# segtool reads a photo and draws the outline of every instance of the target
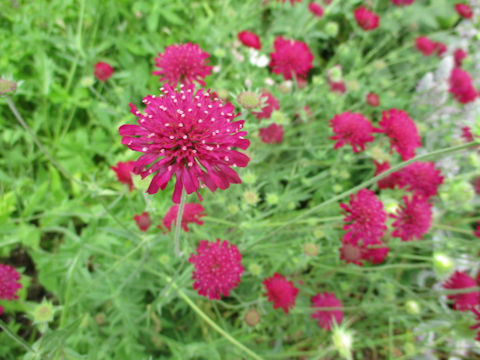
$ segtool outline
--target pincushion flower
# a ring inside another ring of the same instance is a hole
[[[323,9],[321,5],[314,2],[310,2],[308,6],[309,11],[315,16],[318,17],[322,17],[324,13]]]
[[[466,311],[471,310],[480,304],[480,293],[476,291],[465,293],[461,293],[448,295],[447,298],[454,301],[453,309],[460,311]],[[466,289],[477,286],[475,281],[468,273],[457,271],[451,275],[449,279],[442,285],[445,289],[455,290],[462,289]]]
[[[379,238],[364,238],[364,239],[351,235],[351,233],[346,233],[342,241],[342,246],[340,249],[340,259],[348,263],[353,263],[362,267],[364,261],[374,264],[378,264],[383,262],[388,254],[390,248],[386,247],[381,247],[378,245],[385,245]]]
[[[267,91],[263,91],[260,98],[266,99],[265,104],[266,105],[262,107],[260,112],[252,112],[253,115],[258,119],[269,119],[271,116],[274,110],[279,110],[280,106],[278,100],[271,93]]]
[[[112,66],[107,63],[103,62],[99,62],[95,64],[94,69],[94,74],[97,79],[103,82],[104,82],[110,78],[114,72],[114,70]]]
[[[132,174],[135,163],[135,161],[130,161],[126,162],[119,162],[114,166],[110,167],[115,173],[119,182],[129,185],[129,189],[131,192],[134,188],[133,181],[131,175]]]
[[[418,196],[428,199],[429,198],[437,195],[439,186],[443,183],[444,178],[441,174],[440,170],[436,168],[434,162],[414,162],[396,173],[398,186],[412,192]]]
[[[473,11],[471,7],[467,4],[463,3],[457,3],[455,6],[455,8],[457,12],[460,16],[464,18],[469,19],[473,17]]]
[[[420,36],[416,38],[416,40],[415,45],[418,50],[421,51],[424,56],[428,56],[433,54],[435,50],[435,44],[433,41],[428,38],[424,36]]]
[[[473,85],[472,80],[468,72],[458,67],[457,67],[452,70],[449,80],[450,87],[448,92],[452,93],[456,100],[461,103],[464,104],[474,101],[477,95],[477,92]]]
[[[183,210],[181,225],[184,231],[187,232],[189,231],[188,224],[191,223],[195,223],[202,226],[204,222],[200,218],[207,215],[204,212],[204,208],[201,204],[193,203],[186,203]],[[173,205],[164,217],[162,221],[163,225],[171,232],[172,223],[176,225],[176,220],[178,212],[179,205]]]
[[[346,85],[344,81],[331,81],[329,80],[328,82],[330,89],[331,92],[342,93],[342,94],[346,92]]]
[[[273,303],[273,309],[281,308],[288,315],[289,310],[294,307],[297,294],[299,290],[295,287],[293,283],[285,279],[285,277],[278,273],[274,273],[272,277],[264,279],[263,284],[266,290],[265,296],[267,296],[268,300]]]
[[[119,129],[123,144],[135,151],[143,153],[135,163],[134,172],[144,177],[154,174],[147,192],[153,194],[166,187],[174,174],[176,178],[175,187],[172,198],[175,203],[179,203],[183,187],[188,195],[197,191],[203,183],[213,192],[218,188],[227,189],[230,183],[241,183],[241,179],[231,167],[246,167],[249,161],[247,156],[234,149],[234,147],[246,150],[251,142],[243,137],[248,133],[242,130],[244,120],[233,121],[238,115],[234,114],[234,106],[229,103],[223,103],[218,98],[211,99],[209,92],[202,89],[195,92],[192,85],[176,93],[169,85],[164,85],[162,96],[149,95],[142,100],[147,105],[143,113],[130,103],[131,111],[138,119],[138,125],[122,125]]]
[[[389,215],[395,219],[392,225],[395,230],[392,232],[392,236],[401,238],[402,241],[406,241],[419,240],[427,233],[431,226],[432,218],[432,211],[431,209],[432,205],[424,198],[415,195],[409,198],[406,196],[403,197],[404,205],[400,205],[395,215]]]
[[[23,287],[19,282],[20,278],[20,274],[18,273],[16,269],[8,265],[0,264],[0,299],[5,300],[11,300],[18,299],[17,291]],[[3,307],[0,306],[0,316],[3,312]]]
[[[373,12],[364,7],[361,6],[354,11],[354,16],[356,21],[358,25],[364,29],[366,31],[368,31],[376,29],[379,25],[379,16]]]
[[[421,139],[416,126],[414,122],[405,111],[394,109],[390,109],[390,110],[382,112],[382,118],[379,124],[381,129],[377,132],[385,133],[390,139],[391,147],[391,152],[394,148],[399,153],[404,161],[405,161],[415,156],[415,149],[421,146]]]
[[[461,132],[462,130],[462,134],[461,135],[464,141],[466,142],[470,142],[474,141],[474,139],[473,134],[470,127],[468,126],[464,126],[466,127],[462,127]]]
[[[153,74],[160,76],[159,81],[162,82],[166,81],[171,86],[176,87],[178,83],[187,85],[191,85],[195,82],[201,85],[205,85],[204,78],[211,74],[212,66],[208,66],[208,59],[210,55],[204,51],[196,44],[187,43],[185,44],[173,45],[166,47],[164,53],[158,53],[159,57],[155,57],[155,64],[160,70],[154,71]]]
[[[148,230],[148,229],[151,225],[151,220],[149,216],[148,212],[143,212],[142,214],[136,215],[134,217],[135,222],[136,222],[139,229],[139,230],[144,232]]]
[[[354,153],[365,150],[365,144],[374,140],[372,133],[374,132],[374,128],[368,119],[366,119],[361,113],[351,113],[347,111],[341,114],[335,116],[329,121],[335,135],[329,138],[332,140],[337,140],[334,149],[340,148],[347,144],[351,146]]]
[[[461,67],[464,59],[466,58],[468,54],[464,50],[460,49],[456,49],[454,53],[455,66],[457,67]]]
[[[239,285],[244,269],[241,263],[242,256],[237,247],[225,240],[216,239],[216,242],[210,242],[205,240],[201,240],[197,248],[195,253],[191,255],[188,261],[193,264],[195,270],[193,271],[192,278],[194,281],[193,287],[201,295],[213,299],[220,299],[221,296],[229,296],[231,290]]]
[[[397,6],[405,6],[413,4],[413,2],[416,0],[392,0],[392,3]]]
[[[398,171],[397,173],[393,173],[385,177],[377,182],[379,189],[394,189],[395,187],[398,183]],[[385,171],[390,169],[390,165],[388,161],[380,163],[375,160],[373,160],[375,167],[376,165],[376,170],[374,176],[376,176],[380,174]]]
[[[244,30],[244,31],[239,32],[237,36],[241,43],[246,46],[249,47],[259,50],[262,48],[260,39],[257,34],[254,33],[249,31]]]
[[[379,96],[375,93],[371,92],[366,95],[366,100],[369,105],[373,107],[376,107],[380,105]]]
[[[273,123],[267,127],[259,129],[259,134],[261,138],[262,142],[269,144],[277,143],[279,144],[283,141],[284,130],[282,125],[278,125],[278,124]]]
[[[270,54],[271,58],[270,66],[273,73],[279,74],[283,74],[285,80],[290,80],[294,74],[296,78],[306,79],[309,70],[313,67],[312,63],[314,58],[307,44],[303,42],[290,39],[284,39],[281,35],[274,40],[274,52]]]
[[[447,47],[444,43],[440,42],[435,42],[434,44],[435,52],[438,57],[440,57],[446,53],[447,51]]]
[[[320,309],[316,310],[312,315],[311,313],[311,318],[318,321],[318,325],[322,328],[327,330],[331,330],[333,323],[339,324],[342,322],[344,314],[342,310],[343,306],[340,300],[336,297],[334,293],[325,292],[323,293],[319,293],[312,297],[311,302],[311,308],[315,310],[315,309],[320,308],[340,308],[333,310],[324,310]]]

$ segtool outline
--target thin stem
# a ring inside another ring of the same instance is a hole
[[[185,192],[182,187],[181,194],[181,200],[178,209],[176,221],[175,226],[174,243],[175,253],[177,257],[181,257],[182,256],[180,246],[180,232],[182,221],[183,214],[184,210],[184,206],[186,201],[186,192]]]
[[[30,347],[28,343],[27,343],[20,337],[10,330],[7,324],[1,320],[0,321],[0,327],[7,335],[24,348],[28,351],[34,353],[36,352]]]

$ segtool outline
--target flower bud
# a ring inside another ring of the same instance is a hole
[[[412,315],[416,315],[420,314],[421,310],[419,303],[413,300],[410,300],[405,303],[405,308],[407,312],[408,313]]]
[[[13,81],[4,79],[0,79],[0,94],[1,96],[16,92],[17,84]]]
[[[262,272],[263,269],[262,268],[259,264],[255,263],[253,263],[249,265],[248,269],[252,275],[256,276],[260,276]]]
[[[334,326],[332,334],[332,339],[333,345],[338,352],[343,358],[348,360],[352,359],[353,332],[347,330],[340,327]]]
[[[258,203],[259,199],[258,195],[256,192],[250,191],[248,191],[244,193],[244,200],[250,205],[255,205]]]
[[[440,277],[444,277],[450,273],[454,268],[454,263],[452,259],[450,257],[443,253],[438,252],[433,254],[433,266],[435,271]]]
[[[245,91],[245,92],[240,93],[237,98],[241,106],[247,109],[253,109],[259,106],[260,104],[260,96],[257,94],[253,92],[249,91]]]
[[[242,175],[242,179],[243,183],[247,184],[248,185],[254,184],[257,180],[257,178],[255,174],[249,171]]]
[[[306,243],[305,245],[304,243],[303,250],[304,254],[308,256],[313,256],[311,257],[318,255],[319,252],[318,245],[314,243]]]
[[[38,324],[39,323],[48,323],[52,321],[54,317],[55,309],[52,303],[43,299],[42,303],[41,303],[34,307],[33,314],[34,323]]]
[[[270,205],[277,205],[279,203],[279,199],[278,195],[273,193],[270,193],[266,195],[266,202]]]
[[[339,30],[339,26],[338,23],[334,22],[328,22],[325,27],[325,31],[329,36],[333,37],[337,36]]]
[[[254,308],[247,310],[247,312],[245,313],[244,320],[245,322],[248,326],[253,327],[257,325],[260,321],[260,313],[255,309]]]

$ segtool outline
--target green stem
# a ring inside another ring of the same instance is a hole
[[[462,229],[445,225],[439,224],[434,224],[433,227],[438,229],[443,230],[464,234],[473,236],[473,232],[469,231]]]
[[[7,324],[1,320],[0,321],[0,328],[12,339],[28,351],[33,353],[37,353],[29,346],[30,345],[23,340],[25,339],[23,339],[10,330]]]
[[[185,202],[186,202],[186,192],[185,192],[182,187],[181,194],[181,200],[178,209],[176,221],[175,225],[174,244],[175,253],[177,257],[181,257],[182,256],[180,246],[180,233]]]

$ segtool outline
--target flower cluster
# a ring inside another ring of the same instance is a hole
[[[0,264],[0,299],[5,300],[11,300],[18,299],[17,291],[23,287],[19,282],[20,278],[20,274],[18,273],[16,269],[8,265]],[[3,308],[4,307],[0,306],[0,316],[3,312]]]
[[[467,311],[473,309],[480,304],[480,293],[477,291],[470,292],[463,292],[461,293],[448,295],[447,298],[454,301],[453,309],[460,311]],[[477,286],[476,281],[468,273],[457,271],[451,275],[443,285],[445,289],[455,290],[462,289],[466,289]]]
[[[325,292],[315,295],[311,300],[311,308],[317,311],[312,312],[311,318],[317,320],[319,326],[327,330],[331,330],[334,321],[337,325],[341,323],[344,315],[342,310],[343,306],[340,300],[336,298],[334,293]],[[323,310],[320,308],[339,308],[334,310]]]

